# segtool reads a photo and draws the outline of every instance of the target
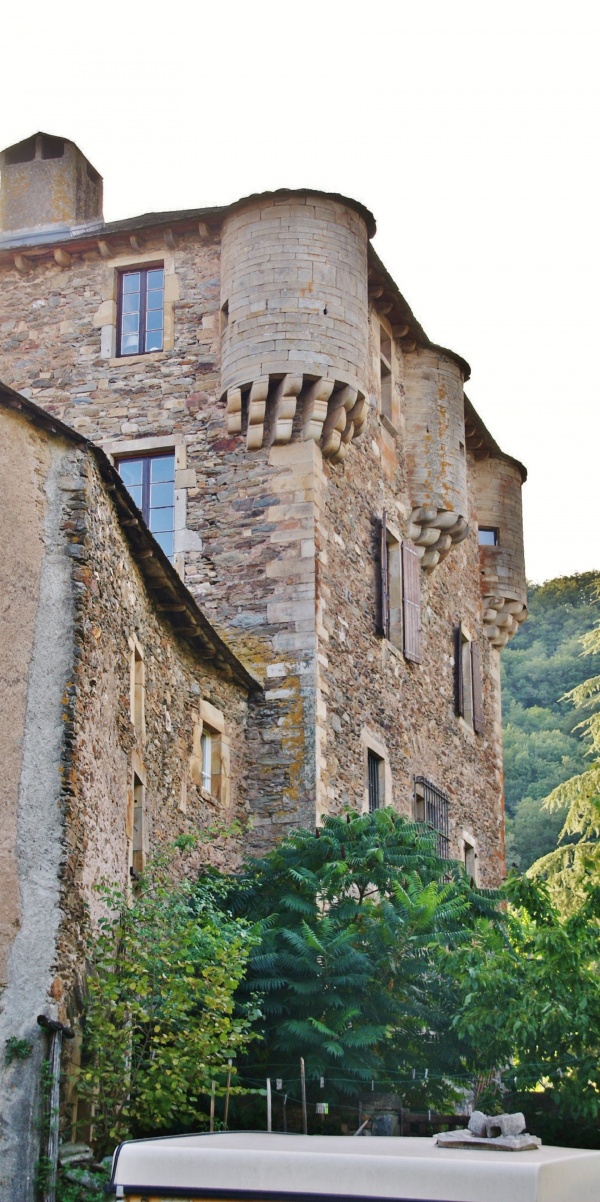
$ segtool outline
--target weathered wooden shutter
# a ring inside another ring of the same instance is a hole
[[[455,664],[455,707],[457,715],[464,717],[465,710],[464,699],[464,680],[462,654],[462,625],[459,623],[455,630],[455,648],[454,652]]]
[[[472,685],[473,707],[473,727],[476,733],[483,733],[484,727],[483,694],[480,651],[479,646],[476,642],[471,642],[471,665]]]
[[[402,542],[402,588],[403,610],[403,650],[406,658],[417,663],[421,663],[421,612],[420,589],[420,559],[412,543]]]
[[[387,515],[384,509],[382,516],[380,530],[380,622],[379,631],[384,637],[389,639],[390,631],[389,577],[388,566],[387,537]]]

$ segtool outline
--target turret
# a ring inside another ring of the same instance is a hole
[[[485,631],[493,646],[501,649],[527,617],[527,595],[523,543],[521,488],[524,471],[516,462],[508,458],[491,456],[476,462],[476,499],[482,594],[484,603]]]
[[[248,449],[289,442],[295,429],[299,438],[317,442],[326,456],[337,462],[344,457],[349,442],[363,430],[369,405],[366,398],[368,323],[367,318],[367,242],[371,215],[355,203],[320,194],[287,192],[248,200],[235,207],[225,220],[222,233],[221,354],[221,394],[226,395],[229,433],[245,432]]]

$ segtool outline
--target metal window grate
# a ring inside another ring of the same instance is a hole
[[[437,834],[437,850],[439,857],[449,859],[449,798],[424,777],[415,777],[414,787],[415,813],[416,820],[424,823]]]
[[[380,807],[381,801],[380,774],[381,758],[369,749],[368,752],[368,781],[369,803],[369,812],[372,812]]]

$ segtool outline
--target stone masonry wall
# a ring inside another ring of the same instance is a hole
[[[127,888],[131,859],[133,770],[144,781],[148,851],[170,842],[180,833],[198,833],[215,824],[222,826],[246,819],[245,764],[246,689],[224,678],[210,664],[199,660],[153,605],[91,454],[80,452],[72,483],[77,513],[70,524],[77,600],[75,631],[75,670],[67,689],[64,802],[65,850],[61,903],[63,918],[53,995],[59,1004],[67,1002],[81,978],[87,905],[93,918],[100,905],[93,888],[104,877]],[[220,803],[201,788],[194,765],[194,735],[203,701],[223,713],[229,750],[229,804]],[[134,638],[144,659],[145,731],[131,720],[131,663]],[[233,865],[239,856],[239,841],[218,837],[199,848],[199,857],[225,867]]]
[[[379,551],[379,521],[384,508],[401,537],[406,537],[412,507],[402,463],[402,445],[379,420],[373,407],[365,437],[354,446],[343,466],[325,465],[326,488],[316,529],[321,620],[318,627],[321,712],[321,810],[338,812],[345,804],[364,809],[366,798],[366,745],[388,758],[390,771],[386,773],[396,809],[412,816],[415,776],[423,776],[449,796],[451,853],[461,859],[465,834],[476,842],[480,883],[497,884],[503,873],[502,762],[499,724],[500,704],[497,656],[484,636],[476,533],[471,533],[431,575],[421,572],[422,630],[422,663],[406,661],[401,651],[377,634]],[[484,688],[485,730],[480,736],[454,713],[454,630],[460,621],[480,647]],[[403,392],[403,360],[399,348],[396,357],[398,391]],[[369,385],[375,401],[379,392],[375,369]],[[470,515],[476,516],[475,498],[471,485],[468,501]],[[470,458],[469,479],[473,479],[474,461]]]
[[[66,270],[44,260],[26,275],[3,267],[0,294],[0,348],[6,380],[92,439],[112,444],[150,437],[171,438],[186,454],[176,485],[190,534],[185,551],[185,580],[206,613],[244,661],[266,680],[265,695],[253,708],[248,731],[248,798],[256,826],[248,845],[252,851],[272,845],[290,825],[312,825],[316,814],[363,793],[366,726],[388,744],[396,805],[406,808],[412,774],[424,775],[451,795],[456,851],[463,826],[484,839],[480,857],[496,880],[502,860],[498,666],[483,635],[478,556],[473,534],[457,544],[426,580],[423,572],[423,664],[411,665],[374,634],[374,521],[385,508],[403,536],[416,537],[411,522],[414,498],[406,479],[405,444],[412,418],[406,395],[406,373],[399,341],[395,341],[392,424],[379,419],[379,321],[371,314],[366,388],[371,398],[367,429],[348,448],[343,465],[325,465],[318,445],[303,441],[301,412],[297,412],[288,444],[247,450],[244,414],[240,433],[227,434],[225,399],[219,400],[221,273],[219,235],[204,227],[165,242],[145,231],[142,261],[162,261],[177,285],[171,288],[172,344],[162,353],[115,360],[100,345],[106,329],[108,273],[137,260],[124,239],[113,239],[114,261],[87,251]],[[486,713],[486,733],[477,736],[454,716],[452,707],[453,627],[460,619],[481,647]],[[472,489],[473,460],[465,458],[454,422],[451,460],[460,455],[461,522],[477,512]],[[458,414],[462,395],[459,369],[447,360],[452,377],[452,412]],[[433,498],[438,509],[455,501],[444,494]]]
[[[107,263],[97,252],[86,253],[65,271],[46,260],[25,277],[13,268],[0,272],[0,350],[5,381],[91,439],[100,443],[151,437],[171,438],[185,450],[186,466],[175,482],[193,538],[185,555],[185,581],[208,616],[241,658],[267,681],[264,699],[253,710],[248,787],[257,824],[255,851],[278,840],[289,824],[314,822],[315,755],[311,716],[314,710],[314,532],[312,480],[303,467],[287,471],[298,450],[285,447],[246,452],[245,435],[227,437],[224,404],[218,401],[220,272],[219,238],[194,234],[178,237],[176,251],[169,251],[177,277],[179,298],[173,302],[173,347],[164,353],[108,360],[101,355],[101,331],[106,315]],[[161,239],[146,238],[143,259],[166,260],[167,253]],[[115,244],[115,258],[122,266],[126,251]],[[300,561],[283,568],[279,560]]]

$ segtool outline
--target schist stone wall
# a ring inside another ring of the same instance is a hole
[[[0,726],[3,772],[0,896],[0,1047],[11,1037],[30,1041],[33,1053],[26,1061],[0,1062],[0,1195],[14,1202],[30,1202],[39,1129],[30,1120],[36,1112],[44,1036],[35,1019],[41,1013],[68,1023],[78,1018],[85,967],[85,937],[100,904],[94,887],[103,877],[127,889],[146,854],[182,833],[207,833],[195,860],[231,866],[240,858],[240,838],[228,832],[234,819],[246,822],[245,740],[250,682],[232,655],[224,671],[194,653],[152,598],[113,502],[121,483],[100,472],[95,452],[66,432],[50,428],[0,390],[0,423],[2,430],[1,493],[11,512],[3,545],[0,657],[2,701]],[[209,792],[203,786],[199,743],[204,728],[211,728],[220,763]],[[208,839],[208,827],[224,832]]]
[[[367,209],[338,197],[289,192],[253,198],[221,210],[166,215],[103,227],[96,235],[17,253],[0,238],[0,350],[6,380],[114,455],[174,446],[176,459],[175,566],[213,623],[266,684],[248,725],[246,788],[254,825],[247,846],[260,851],[300,824],[310,827],[327,811],[368,803],[366,776],[369,749],[380,758],[384,801],[410,813],[416,776],[423,776],[449,797],[451,854],[476,846],[478,879],[495,883],[503,871],[501,740],[498,648],[526,615],[522,547],[516,532],[522,471],[498,449],[471,409],[465,424],[464,360],[431,344],[367,244],[375,225]],[[114,355],[119,271],[161,263],[165,269],[164,351],[123,358]],[[381,525],[385,513],[391,538],[420,558],[421,662],[404,657],[401,637],[382,637],[380,619]],[[459,623],[468,643],[477,645],[483,713],[476,723],[455,713],[456,629]],[[481,590],[477,523],[499,530],[496,579]]]

